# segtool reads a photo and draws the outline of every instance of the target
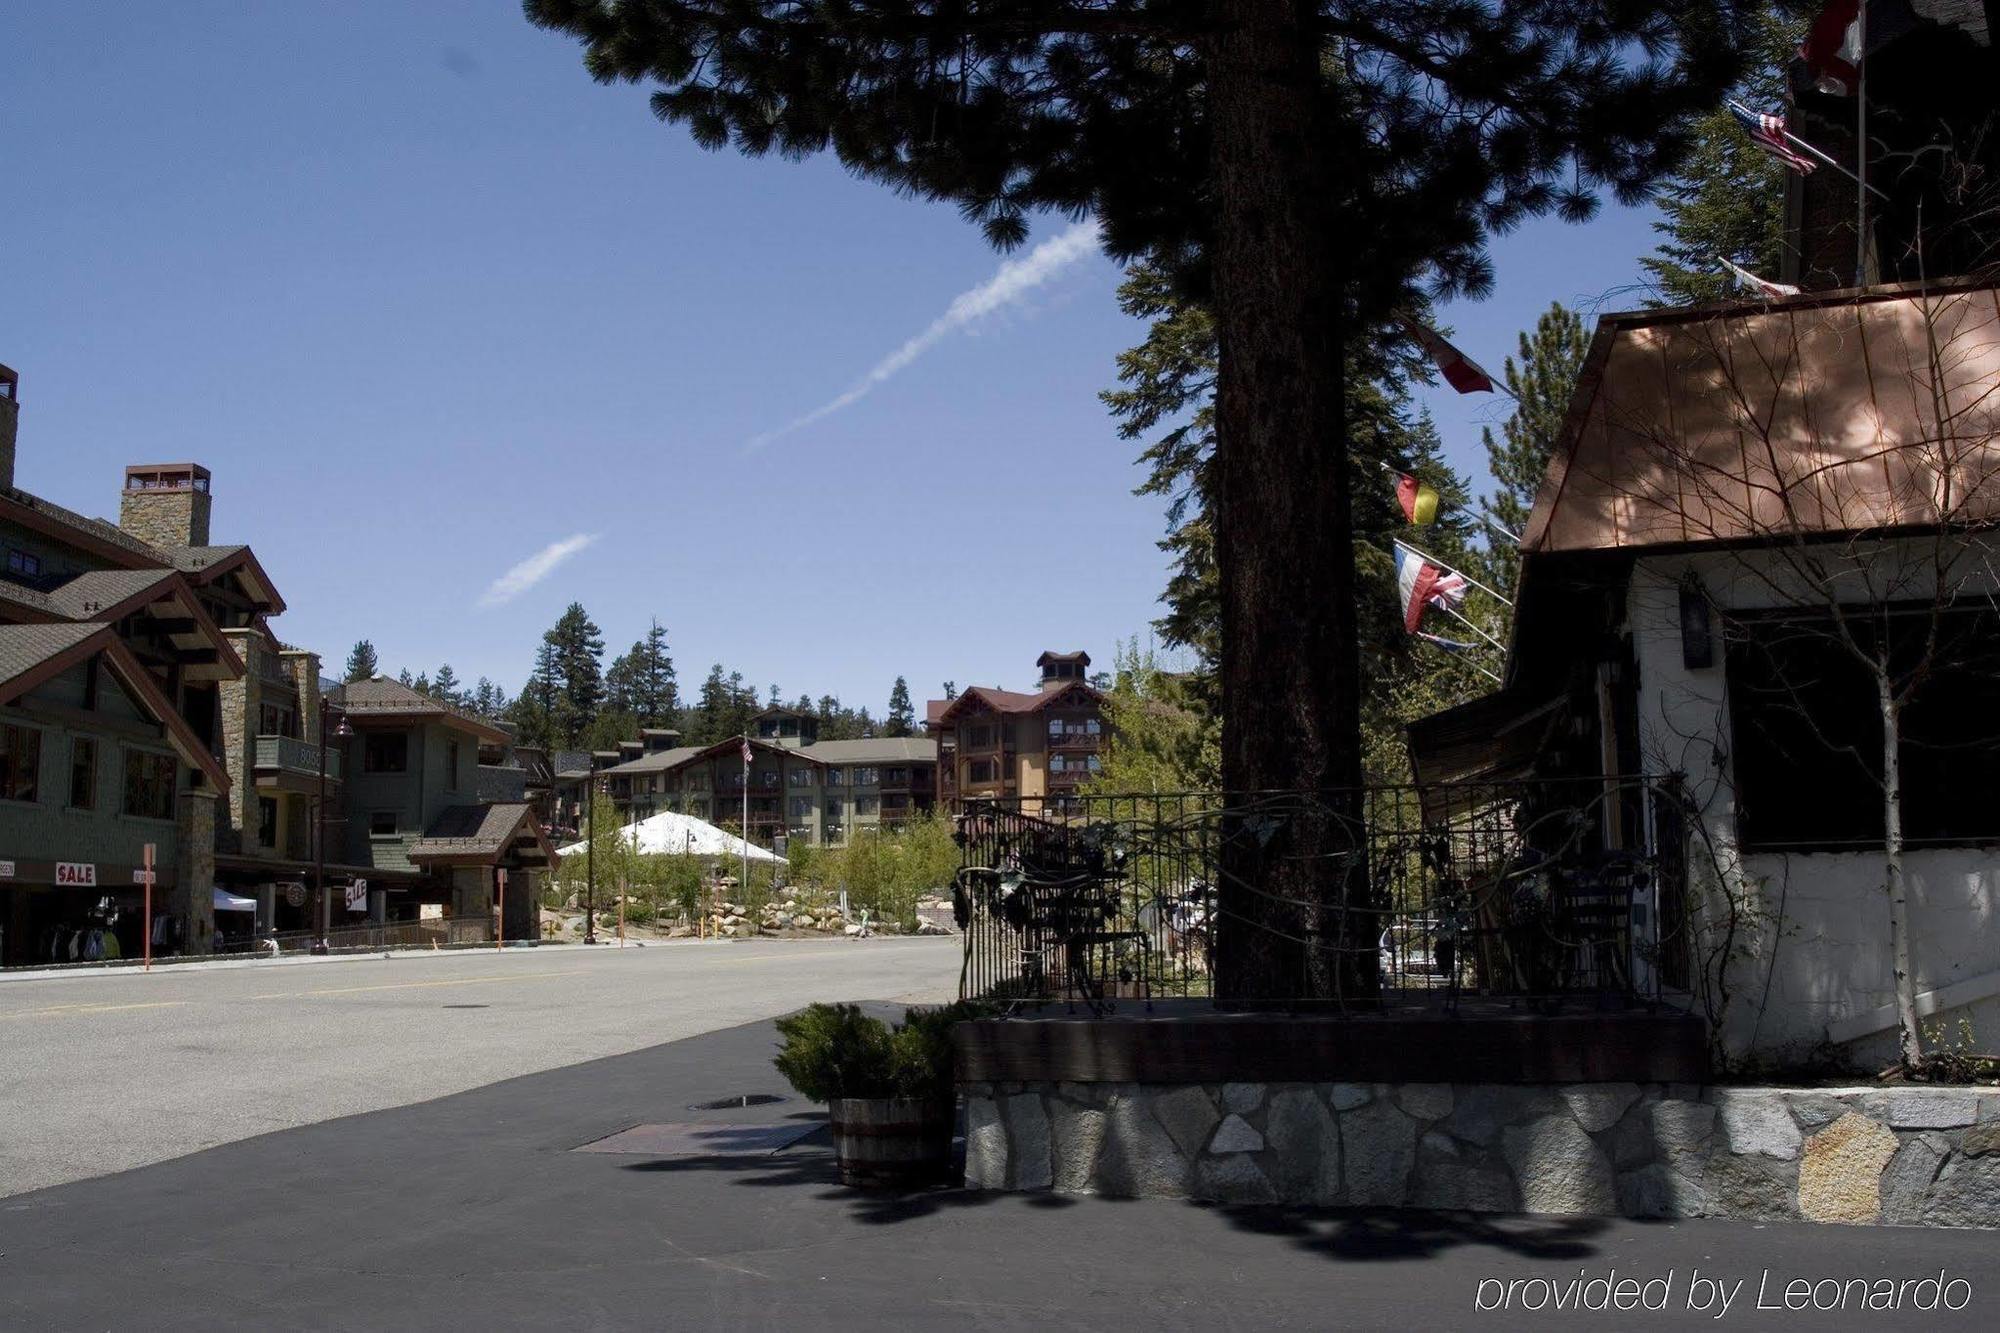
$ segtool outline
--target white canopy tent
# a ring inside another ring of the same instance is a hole
[[[746,853],[750,861],[758,863],[786,863],[784,858],[698,818],[674,812],[661,812],[619,830],[620,839],[643,854],[683,854],[720,857],[740,861]],[[559,857],[585,854],[588,843],[581,841],[559,848]]]
[[[218,912],[229,911],[254,912],[257,906],[256,899],[232,894],[218,886],[213,888],[213,910]]]

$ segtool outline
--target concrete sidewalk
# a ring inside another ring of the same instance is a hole
[[[762,1022],[407,1106],[264,1136],[137,1170],[0,1201],[0,1321],[12,1327],[186,1328],[919,1327],[971,1321],[987,1327],[1548,1327],[1714,1326],[1716,1310],[1685,1309],[1693,1275],[1743,1282],[1726,1317],[1729,1326],[1991,1328],[2000,1309],[2000,1239],[1989,1233],[1715,1223],[1496,1220],[937,1192],[882,1197],[838,1188],[822,1133],[775,1155],[674,1160],[571,1151],[636,1123],[777,1124],[822,1114],[797,1100],[727,1113],[690,1110],[690,1104],[742,1093],[790,1093],[771,1066],[773,1030]],[[1770,1302],[1791,1278],[1924,1278],[1942,1270],[1971,1284],[1972,1304],[1959,1314],[1763,1312],[1753,1309],[1762,1272]],[[1673,1308],[1660,1313],[1480,1311],[1511,1279],[1597,1277],[1610,1270],[1642,1281],[1671,1276]]]

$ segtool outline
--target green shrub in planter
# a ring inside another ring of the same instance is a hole
[[[953,1096],[953,1054],[950,1026],[976,1014],[975,1008],[963,1002],[941,1007],[909,1010],[904,1020],[893,1027],[849,1004],[816,1004],[776,1023],[784,1045],[773,1063],[801,1095],[821,1103],[843,1098],[896,1098],[943,1102]]]

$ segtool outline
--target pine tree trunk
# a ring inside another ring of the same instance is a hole
[[[1315,792],[1324,803],[1303,812],[1297,801],[1271,802],[1225,824],[1222,846],[1216,982],[1219,999],[1241,1002],[1353,995],[1373,987],[1377,922],[1369,915],[1343,917],[1334,907],[1358,883],[1353,791],[1360,781],[1355,589],[1343,396],[1341,241],[1336,229],[1332,137],[1324,123],[1313,5],[1292,0],[1217,0],[1221,33],[1211,40],[1207,70],[1215,214],[1211,245],[1219,357],[1215,499],[1221,602],[1222,762],[1224,786],[1233,793]]]
[[[1904,843],[1900,770],[1900,713],[1886,669],[1878,667],[1875,673],[1883,736],[1883,768],[1885,883],[1890,909],[1890,941],[1901,1063],[1907,1068],[1914,1065],[1921,1053],[1912,962],[1906,882],[1903,863]]]

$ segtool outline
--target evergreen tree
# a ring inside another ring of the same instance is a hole
[[[354,645],[347,659],[343,679],[347,684],[370,679],[379,673],[379,665],[376,651],[371,641],[363,638]]]
[[[503,718],[507,714],[508,704],[504,690],[482,675],[477,682],[470,696],[469,705],[474,712],[483,717],[495,719]]]
[[[958,690],[955,681],[947,680],[942,683],[943,698],[948,701],[956,699],[958,695]]]
[[[509,709],[509,720],[515,724],[518,743],[552,751],[567,747],[556,732],[554,718],[558,681],[555,644],[545,635],[537,650],[536,660],[528,681]]]
[[[897,676],[889,698],[888,711],[885,724],[885,735],[892,737],[907,737],[914,733],[915,713],[905,677]]]
[[[1723,257],[1762,277],[1778,280],[1784,256],[1783,218],[1787,191],[1786,168],[1757,147],[1721,101],[1694,121],[1692,150],[1683,164],[1659,183],[1654,199],[1662,216],[1652,228],[1663,237],[1653,255],[1640,259],[1661,292],[1649,305],[1672,306],[1711,302],[1743,295],[1738,283],[1716,262]],[[1788,100],[1784,76],[1804,35],[1806,20],[1779,2],[1756,6],[1752,40],[1756,53],[1731,95],[1753,109],[1777,109]]]
[[[667,650],[665,630],[654,620],[645,636],[615,660],[605,674],[606,709],[633,715],[640,727],[672,726],[679,712],[674,668]]]
[[[465,702],[463,690],[454,670],[448,663],[441,665],[437,673],[430,682],[429,693],[436,699],[449,705],[458,706]]]
[[[397,681],[407,688],[415,688],[417,683],[409,670],[405,668],[398,672]]]
[[[551,723],[564,748],[582,747],[604,702],[602,659],[604,644],[598,627],[591,621],[581,604],[572,602],[544,638],[553,651],[553,674],[554,696],[551,706]]]
[[[686,718],[684,743],[693,746],[708,746],[726,738],[731,710],[730,686],[721,663],[715,663],[704,681],[696,705]]]
[[[1497,439],[1489,427],[1481,432],[1496,488],[1487,505],[1497,524],[1521,537],[1559,436],[1589,344],[1583,320],[1577,312],[1555,302],[1538,319],[1533,331],[1519,334],[1517,356],[1506,358],[1502,378],[1515,401]],[[1511,599],[1520,567],[1518,549],[1503,536],[1490,534],[1481,562],[1486,582]]]
[[[1033,211],[1096,216],[1112,254],[1170,258],[1176,280],[1213,311],[1219,348],[1215,427],[1227,450],[1212,476],[1223,617],[1220,690],[1241,704],[1223,738],[1224,783],[1238,791],[1355,789],[1361,774],[1360,696],[1345,374],[1355,337],[1415,301],[1420,286],[1481,294],[1490,284],[1485,231],[1554,210],[1575,221],[1591,215],[1602,187],[1630,201],[1685,151],[1683,124],[1734,78],[1740,62],[1736,0],[1557,0],[1531,5],[1479,5],[1456,0],[1232,0],[1197,6],[1143,0],[1112,7],[1034,0],[942,7],[891,0],[867,8],[816,0],[525,0],[530,20],[580,37],[594,78],[654,82],[654,114],[687,125],[699,145],[797,159],[832,148],[848,169],[914,196],[953,203],[1001,246],[1022,243]],[[1338,852],[1340,818],[1302,823],[1268,842],[1234,841],[1226,853],[1220,993],[1269,997],[1334,994],[1336,960],[1352,963],[1354,990],[1368,989],[1374,947],[1311,948],[1330,920],[1322,905],[1350,889],[1321,870]]]

